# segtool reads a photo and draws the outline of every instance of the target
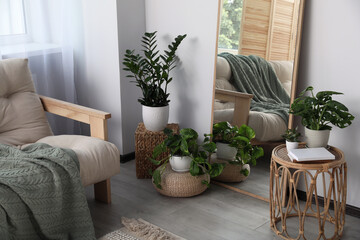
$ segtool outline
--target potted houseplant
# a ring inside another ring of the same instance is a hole
[[[170,71],[175,68],[176,55],[176,51],[186,35],[178,35],[175,39],[161,55],[157,49],[156,32],[149,33],[147,31],[142,38],[144,56],[134,53],[136,50],[126,50],[125,57],[123,63],[126,67],[123,69],[132,73],[126,77],[135,78],[136,85],[141,88],[143,97],[137,100],[142,104],[142,111],[143,121],[146,128],[151,131],[160,131],[164,129],[168,123],[169,111],[169,101],[168,84],[172,81],[172,77],[170,77]]]
[[[212,177],[218,176],[221,172],[224,166],[225,165],[217,163],[215,164],[210,164],[207,159],[216,149],[215,143],[206,141],[201,145],[198,144],[198,133],[194,130],[190,128],[181,129],[179,134],[174,134],[172,130],[165,128],[164,131],[167,137],[164,141],[157,145],[154,149],[150,160],[153,164],[161,166],[152,172],[153,182],[157,187],[161,189],[161,176],[169,162],[172,169],[177,172],[185,172],[189,171],[192,176],[197,176],[205,174],[209,174]],[[168,156],[162,159],[158,160],[157,159],[163,152],[171,152]],[[202,182],[208,185],[208,182]]]
[[[294,129],[287,129],[285,133],[281,136],[286,140],[286,147],[288,151],[291,149],[297,149],[298,147],[299,142],[299,138],[301,135],[301,133],[297,132],[297,127]]]
[[[331,124],[340,128],[344,128],[350,125],[354,119],[354,115],[350,114],[347,107],[338,101],[332,99],[332,95],[339,95],[344,93],[329,91],[321,91],[314,95],[312,86],[310,86],[300,93],[299,97],[295,99],[290,109],[290,113],[301,117],[301,122],[305,129],[305,133],[306,143],[308,147],[326,147],[328,143],[329,135],[332,128]],[[306,93],[311,93],[308,97]]]
[[[217,157],[227,161],[231,164],[240,165],[242,166],[241,174],[248,176],[250,167],[249,164],[256,165],[256,160],[265,154],[262,148],[258,146],[252,146],[251,141],[255,136],[255,133],[253,129],[245,124],[240,127],[234,126],[227,122],[220,122],[213,125],[213,133],[208,135],[209,137],[213,137],[213,141],[216,142],[217,148]]]

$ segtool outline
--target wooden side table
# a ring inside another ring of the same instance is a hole
[[[306,235],[304,224],[309,217],[313,217],[317,219],[318,231],[317,239],[340,239],[342,235],[345,222],[345,214],[347,187],[347,168],[343,152],[335,147],[330,147],[329,151],[335,155],[335,160],[330,160],[326,163],[293,163],[288,157],[285,144],[277,146],[273,151],[270,168],[270,225],[273,231],[283,239],[309,239]],[[289,233],[287,226],[288,218],[293,217],[298,218],[298,223],[299,227],[297,236]],[[299,200],[296,189],[301,178],[306,187],[306,201],[304,206]],[[334,230],[325,232],[325,222],[333,223]],[[319,188],[322,188],[323,194],[323,200],[318,200],[318,194]],[[329,209],[331,202],[333,202],[333,211]],[[306,147],[302,145],[299,147]]]
[[[157,132],[148,131],[145,127],[143,123],[139,123],[135,133],[135,148],[136,170],[136,174],[137,178],[152,178],[148,170],[154,170],[158,167],[151,163],[149,159],[151,156],[154,148],[166,138],[166,136],[163,131]],[[171,123],[173,124],[167,124],[167,128],[172,129],[175,133],[179,133],[179,128],[178,124]],[[163,153],[158,159],[165,157],[169,153]]]

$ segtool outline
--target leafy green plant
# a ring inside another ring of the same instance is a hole
[[[251,143],[251,139],[255,138],[255,133],[253,129],[245,124],[240,127],[234,126],[227,122],[220,122],[213,125],[213,133],[208,135],[208,137],[213,137],[213,142],[220,142],[224,143],[229,144],[229,146],[237,148],[237,153],[234,160],[228,160],[229,164],[242,165],[247,164],[256,165],[256,160],[265,154],[262,148],[258,146],[253,146]],[[246,177],[249,173],[247,169],[243,169],[242,172]]]
[[[193,176],[197,176],[209,173],[210,177],[215,177],[221,174],[225,164],[216,163],[210,164],[207,158],[216,151],[216,144],[212,142],[205,141],[200,146],[197,142],[198,138],[198,134],[195,130],[188,128],[181,129],[179,134],[175,134],[172,130],[167,128],[163,130],[167,137],[164,141],[157,145],[154,149],[150,161],[156,165],[160,165],[160,167],[150,174],[153,176],[153,182],[157,187],[161,189],[161,176],[164,171],[169,160],[171,156],[190,156],[192,159],[190,166],[190,174]],[[171,154],[162,159],[158,160],[157,159],[161,154],[169,151]],[[207,181],[203,181],[203,183],[209,186],[209,184]]]
[[[136,85],[141,88],[143,97],[137,100],[143,105],[153,107],[167,106],[170,101],[168,98],[169,97],[168,88],[168,84],[174,79],[169,75],[171,70],[175,68],[176,55],[175,54],[180,44],[187,35],[178,35],[172,43],[168,46],[168,50],[165,50],[163,54],[159,54],[159,50],[157,48],[156,31],[151,33],[146,32],[142,38],[143,56],[134,53],[136,50],[126,50],[125,57],[123,63],[126,67],[122,69],[133,73],[127,77],[135,78]]]
[[[340,128],[344,128],[351,125],[352,121],[355,117],[348,112],[348,108],[344,105],[337,101],[332,99],[332,95],[340,95],[344,93],[329,91],[321,91],[314,95],[312,86],[310,86],[300,93],[299,97],[295,99],[290,109],[289,113],[302,117],[301,121],[302,125],[312,130],[330,130],[333,128],[329,125],[331,124]],[[310,96],[305,96],[306,92],[310,92]]]
[[[294,129],[287,129],[285,133],[281,136],[289,142],[299,142],[299,138],[301,135],[301,133],[297,132],[297,127]]]

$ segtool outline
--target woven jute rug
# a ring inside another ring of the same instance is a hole
[[[124,227],[120,229],[110,233],[100,238],[99,240],[186,240],[180,237],[165,230],[142,219],[131,219],[123,217],[121,220]]]

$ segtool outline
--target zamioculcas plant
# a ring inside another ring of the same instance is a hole
[[[136,85],[141,88],[143,97],[137,100],[143,105],[153,107],[167,106],[170,101],[168,98],[169,96],[168,89],[168,85],[173,79],[170,75],[170,71],[175,68],[176,52],[180,44],[186,36],[186,34],[177,36],[173,42],[168,46],[168,50],[165,50],[162,55],[157,48],[156,31],[151,33],[146,32],[142,38],[143,50],[144,55],[135,54],[135,50],[126,50],[125,57],[123,63],[126,67],[123,69],[132,73],[126,77],[135,78]]]

